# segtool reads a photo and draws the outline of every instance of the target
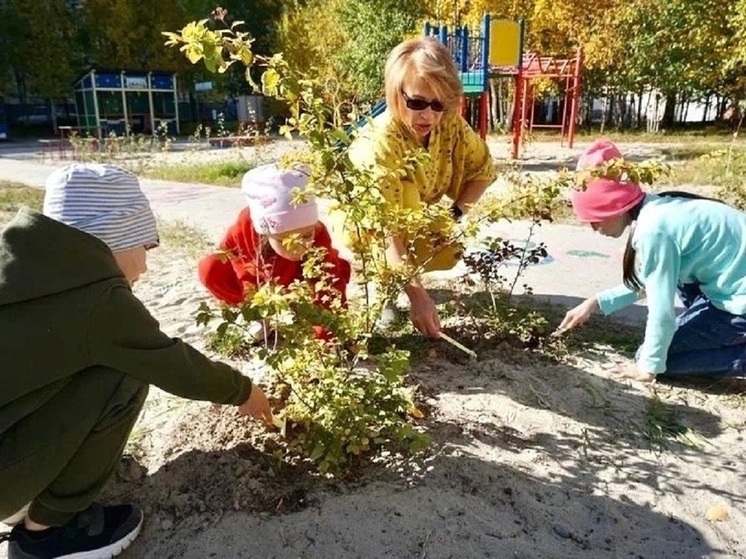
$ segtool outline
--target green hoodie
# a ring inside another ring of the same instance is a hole
[[[31,413],[57,392],[76,373],[93,366],[105,366],[184,398],[237,405],[247,400],[251,390],[251,381],[228,365],[212,361],[190,346],[161,332],[158,323],[132,292],[107,245],[93,236],[29,210],[23,208],[0,234],[0,435],[21,418]]]

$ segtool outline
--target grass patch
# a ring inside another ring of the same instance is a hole
[[[702,146],[682,147],[664,152],[670,160],[673,168],[672,175],[661,182],[670,186],[676,186],[689,184],[715,187],[725,191],[737,189],[742,187],[743,176],[746,172],[746,149],[740,145],[731,145],[716,149],[709,148]],[[717,196],[717,191],[711,193]]]
[[[655,396],[647,400],[643,425],[639,433],[655,452],[660,453],[668,449],[674,444],[690,448],[696,448],[697,444],[694,438],[695,434],[680,421],[680,413]]]
[[[17,211],[20,207],[24,205],[36,210],[40,210],[42,208],[44,196],[44,190],[41,189],[28,187],[19,183],[4,181],[0,181],[0,210],[5,211]]]
[[[239,159],[234,161],[220,161],[200,163],[157,166],[142,170],[142,175],[148,178],[178,182],[211,184],[211,185],[239,187],[243,174],[256,166],[254,162]]]
[[[632,130],[620,131],[607,128],[602,134],[599,127],[594,127],[589,130],[585,128],[576,131],[576,140],[582,142],[589,142],[602,136],[618,143],[672,144],[710,143],[715,144],[726,144],[733,140],[733,131],[727,128],[710,127],[688,130],[663,131],[656,134],[649,133],[645,130],[636,131]],[[533,142],[559,142],[559,133],[552,131],[534,130],[527,139],[528,146]],[[512,138],[512,134],[494,134],[493,138],[503,138],[506,142]]]
[[[0,181],[0,225],[4,224],[11,220],[22,206],[26,206],[38,211],[42,210],[44,195],[44,190],[25,186],[21,184],[7,181]]]
[[[599,126],[594,126],[590,128],[580,128],[576,133],[576,137],[582,141],[590,141],[602,136],[610,139],[615,142],[624,143],[628,142],[637,143],[666,144],[679,143],[683,144],[694,143],[726,143],[731,141],[733,137],[733,131],[729,126],[706,125],[692,126],[670,130],[661,130],[657,133],[649,133],[646,129],[628,130],[618,130],[607,127],[602,134]],[[541,131],[545,134],[549,131]]]
[[[174,220],[164,221],[158,220],[158,230],[161,241],[173,248],[177,248],[187,253],[192,256],[202,256],[214,248],[207,235],[202,229],[185,223],[179,220]]]

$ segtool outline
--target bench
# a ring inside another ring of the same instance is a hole
[[[69,141],[62,139],[39,139],[38,141],[42,149],[42,159],[44,159],[48,156],[53,160],[56,152],[59,159],[63,159],[67,157],[67,149],[69,145]]]

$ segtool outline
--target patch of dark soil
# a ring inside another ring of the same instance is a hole
[[[279,435],[267,432],[263,427],[237,416],[235,409],[228,407],[195,408],[190,408],[183,414],[158,451],[158,456],[150,456],[151,464],[141,464],[131,457],[124,457],[115,477],[107,488],[107,497],[118,500],[126,499],[135,501],[148,512],[164,512],[176,520],[196,514],[221,516],[226,511],[247,511],[271,514],[293,512],[309,506],[314,500],[309,494],[312,487],[318,488],[324,484],[313,472],[312,465],[301,460],[288,459],[278,440]]]
[[[374,481],[405,481],[414,467],[404,453],[390,450],[373,457],[360,458],[345,471],[333,478],[319,474],[313,464],[289,453],[279,434],[269,432],[259,424],[237,416],[235,409],[225,406],[209,406],[188,404],[172,428],[162,435],[156,432],[149,434],[151,448],[142,461],[128,455],[123,457],[116,473],[102,495],[104,501],[132,501],[142,507],[149,516],[155,516],[167,528],[184,523],[208,526],[213,525],[227,512],[238,511],[268,515],[294,513],[316,504],[324,493],[346,493]]]

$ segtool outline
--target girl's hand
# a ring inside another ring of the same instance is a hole
[[[583,302],[567,312],[562,322],[557,329],[558,334],[584,324],[598,308],[598,302],[596,296],[587,299]]]
[[[656,377],[656,375],[642,371],[634,364],[627,365],[624,365],[615,371],[611,372],[612,377],[618,380],[629,379],[645,383],[650,383],[654,381]]]
[[[273,425],[273,415],[268,401],[264,393],[258,385],[253,383],[249,398],[244,403],[239,406],[238,410],[241,415],[245,415],[262,421],[268,425]]]

